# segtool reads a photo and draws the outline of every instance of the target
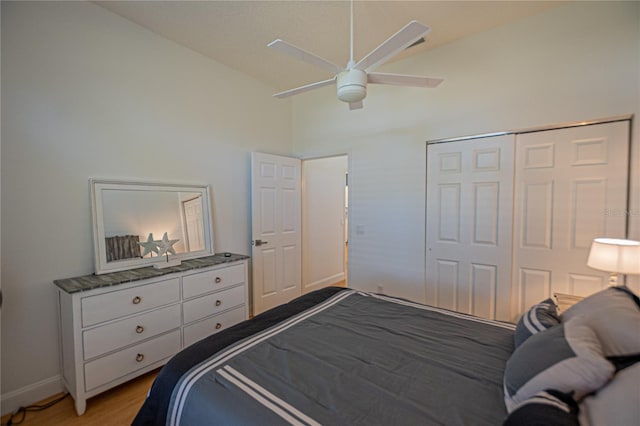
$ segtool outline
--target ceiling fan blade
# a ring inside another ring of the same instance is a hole
[[[349,103],[349,110],[353,110],[362,109],[363,107],[363,101],[359,101],[357,102],[353,102]]]
[[[307,85],[277,93],[272,96],[279,98],[284,98],[325,86],[332,84],[335,80],[335,76],[333,78],[313,83]]]
[[[377,84],[385,84],[403,86],[420,87],[433,88],[438,86],[444,80],[439,78],[433,78],[418,76],[396,74],[378,73],[367,73],[368,83]]]
[[[430,31],[429,27],[416,21],[412,21],[372,51],[355,65],[355,68],[369,72],[396,54],[403,50]]]
[[[328,71],[333,74],[337,74],[343,71],[343,68],[324,59],[316,55],[280,39],[276,39],[266,46],[269,47],[294,57],[299,60],[312,64]]]

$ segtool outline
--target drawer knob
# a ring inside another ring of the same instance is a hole
[[[223,303],[219,300],[216,300],[215,305],[215,306],[219,306]]]
[[[219,323],[217,323],[215,327],[216,330],[218,330],[223,326]]]
[[[215,283],[221,283],[222,279],[223,278],[217,277],[215,279]]]
[[[141,303],[142,299],[141,297],[137,296],[133,298],[132,303],[137,305],[137,304]]]
[[[138,362],[142,362],[144,359],[144,354],[142,354],[138,353],[136,357],[136,361]]]
[[[140,325],[139,324],[136,328],[136,333],[139,334],[143,333],[144,331],[144,327]]]

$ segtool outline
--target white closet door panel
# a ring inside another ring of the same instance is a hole
[[[608,286],[608,277],[603,275],[598,276],[569,273],[569,294],[572,294],[585,297],[598,291]]]
[[[521,286],[521,290],[522,294],[521,303],[518,307],[519,311],[524,312],[527,308],[531,306],[530,300],[537,300],[533,303],[537,303],[548,297],[550,291],[552,271],[548,270],[540,270],[521,267],[518,271],[518,279]]]
[[[452,184],[443,184],[438,186],[439,211],[438,220],[438,241],[447,241],[456,243],[460,241],[460,196],[461,186],[459,182]]]
[[[561,129],[518,135],[516,141],[516,163],[513,278],[516,287],[514,320],[527,308],[556,292],[581,295],[587,295],[606,287],[606,274],[586,267],[586,262],[592,239],[599,236],[624,238],[626,230],[625,216],[608,214],[612,211],[625,211],[627,203],[628,141],[629,123],[620,122]]]
[[[499,182],[473,183],[473,191],[474,203],[472,216],[473,218],[473,236],[472,241],[476,244],[485,244],[494,246],[498,245],[499,208]]]
[[[522,197],[522,225],[520,234],[523,247],[551,249],[553,212],[553,181],[549,182],[534,182],[524,183],[521,185]]]
[[[447,309],[456,310],[457,308],[457,293],[459,285],[459,262],[452,260],[437,259],[436,262],[437,267],[436,286],[436,305]]]
[[[495,307],[497,280],[497,267],[493,265],[471,264],[471,281],[473,298],[469,301],[472,308],[472,312],[476,315],[487,318],[491,317],[495,311]]]
[[[514,135],[487,138],[432,145],[428,145],[427,190],[427,217],[426,302],[433,305],[494,319],[506,320],[510,318],[511,282],[511,267],[514,143]]]
[[[573,219],[571,231],[571,239],[570,243],[572,248],[585,249],[589,249],[593,240],[588,237],[594,233],[598,235],[606,235],[606,217],[603,213],[606,208],[607,202],[607,178],[594,178],[592,179],[576,179],[571,189],[574,199],[572,206],[571,215]]]

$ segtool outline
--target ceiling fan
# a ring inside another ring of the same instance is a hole
[[[371,72],[393,56],[420,40],[423,36],[430,32],[430,28],[416,21],[412,21],[377,47],[356,64],[353,58],[353,1],[351,1],[350,26],[350,59],[345,69],[325,59],[280,39],[271,42],[267,46],[292,56],[299,60],[315,65],[333,74],[332,78],[274,94],[273,97],[284,98],[332,84],[336,82],[338,99],[349,104],[350,110],[363,108],[363,100],[366,96],[367,83],[432,88],[439,85],[444,79],[417,76]]]

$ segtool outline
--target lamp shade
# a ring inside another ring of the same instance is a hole
[[[593,240],[587,263],[589,267],[600,270],[624,274],[640,274],[640,242],[631,240],[606,238],[597,238]]]

